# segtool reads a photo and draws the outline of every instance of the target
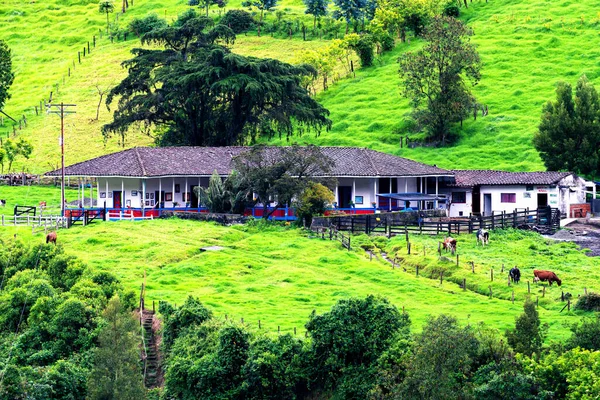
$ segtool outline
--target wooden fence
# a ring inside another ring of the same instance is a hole
[[[479,229],[530,228],[536,226],[543,226],[550,230],[556,230],[560,228],[560,210],[547,207],[534,210],[524,209],[516,209],[511,213],[502,212],[493,214],[489,216],[475,216],[463,218],[429,217],[421,212],[403,213],[385,213],[366,215],[355,215],[328,217],[317,217],[313,219],[313,229],[334,227],[338,231],[345,231],[353,233],[383,234],[389,237],[401,234],[411,233],[428,234],[450,234],[472,233]]]
[[[351,249],[351,239],[350,235],[345,235],[333,226],[332,225],[328,227],[316,227],[312,230],[320,237],[324,240],[326,239],[340,241],[343,247],[350,251]]]

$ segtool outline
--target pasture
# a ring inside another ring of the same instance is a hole
[[[0,199],[6,200],[6,205],[0,208],[0,215],[13,215],[15,205],[28,206],[39,206],[40,202],[46,202],[48,212],[55,214],[60,214],[60,200],[61,196],[60,187],[48,186],[10,186],[0,185]],[[65,188],[65,197],[68,202],[78,199],[77,189]],[[86,196],[89,198],[89,188]]]
[[[255,329],[260,321],[263,330],[291,332],[294,327],[303,333],[303,325],[312,311],[325,312],[340,298],[377,294],[388,298],[399,308],[409,313],[417,331],[429,315],[448,313],[457,316],[462,323],[476,324],[481,321],[501,330],[514,326],[514,318],[521,313],[526,287],[523,282],[516,288],[514,305],[510,300],[511,288],[506,287],[506,274],[499,274],[500,263],[521,265],[524,283],[531,268],[543,266],[556,271],[564,283],[561,289],[554,286],[546,290],[545,298],[540,298],[540,310],[543,321],[550,323],[550,338],[558,340],[569,336],[568,326],[579,319],[579,313],[565,311],[561,313],[560,290],[568,290],[575,295],[587,287],[592,290],[599,275],[593,269],[595,259],[588,259],[569,244],[550,244],[536,234],[509,231],[505,233],[494,232],[490,246],[484,249],[475,247],[474,238],[459,236],[459,252],[463,260],[476,260],[476,273],[472,274],[465,263],[458,267],[440,265],[435,254],[438,238],[412,236],[413,252],[412,256],[403,256],[403,238],[369,238],[364,235],[353,237],[353,251],[347,252],[338,242],[309,237],[306,232],[291,227],[258,223],[242,226],[224,227],[209,223],[169,219],[139,222],[100,222],[84,227],[79,226],[59,231],[58,242],[68,254],[74,254],[92,267],[115,273],[129,289],[138,291],[145,278],[147,287],[146,305],[163,299],[180,305],[188,295],[197,296],[221,317],[241,319]],[[362,248],[374,244],[392,254],[396,250],[403,259],[400,267],[393,269],[390,264],[376,259],[370,260]],[[43,235],[32,236],[30,229],[4,228],[0,233],[0,239],[9,240],[16,231],[21,240],[34,244],[43,242]],[[493,283],[489,283],[489,267],[496,268],[498,275]],[[225,250],[200,252],[204,246],[222,246]],[[457,283],[465,275],[469,290],[463,291]],[[532,296],[541,296],[541,286],[532,285]],[[445,277],[441,285],[435,270],[445,269]],[[493,299],[488,296],[488,285],[494,289]],[[419,278],[414,270],[418,264],[421,270]]]
[[[369,147],[449,168],[494,168],[512,170],[538,170],[544,167],[531,143],[532,134],[536,131],[542,105],[553,96],[555,82],[565,80],[573,83],[584,73],[593,81],[597,81],[596,62],[599,17],[592,1],[549,3],[539,0],[528,0],[517,3],[501,0],[485,2],[478,0],[461,10],[463,19],[475,30],[473,41],[477,44],[483,63],[481,82],[473,90],[479,101],[489,107],[488,117],[465,121],[461,139],[453,146],[441,149],[425,147],[399,149],[399,136],[413,135],[408,131],[407,117],[410,111],[408,101],[401,96],[396,59],[402,52],[417,49],[421,41],[412,39],[410,44],[398,44],[395,50],[383,56],[370,68],[357,71],[355,78],[342,79],[317,97],[331,112],[333,128],[319,137],[307,135],[296,140],[323,145],[347,145]],[[101,92],[113,86],[125,75],[120,63],[130,57],[129,49],[139,46],[139,40],[130,35],[127,41],[110,42],[105,33],[106,16],[97,12],[97,2],[82,0],[35,2],[7,1],[0,3],[0,35],[12,48],[16,77],[6,111],[17,117],[26,116],[29,124],[17,133],[33,143],[34,152],[30,160],[15,162],[15,169],[42,172],[55,167],[60,159],[57,141],[59,122],[55,116],[36,116],[34,108],[53,91],[54,101],[63,101],[77,104],[77,113],[66,119],[66,159],[69,164],[127,147],[152,144],[153,138],[136,131],[131,133],[122,145],[116,137],[105,142],[100,132],[100,126],[110,120],[111,112],[102,104],[98,121],[96,112]],[[255,32],[239,36],[233,49],[241,53],[293,62],[299,49],[328,45],[328,40],[302,41],[299,34],[292,39],[257,37]],[[185,2],[172,0],[138,0],[125,15],[110,14],[113,26],[123,29],[132,19],[153,12],[170,20],[187,8]],[[279,8],[286,14],[283,19],[309,21],[299,0],[285,0]],[[79,64],[76,55],[96,35],[96,46]],[[12,125],[5,121],[5,126],[0,128],[0,137],[12,130]],[[228,7],[239,7],[240,2],[234,0]],[[271,143],[288,143],[275,140]]]

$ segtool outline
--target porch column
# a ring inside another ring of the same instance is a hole
[[[185,182],[184,197],[183,201],[185,205],[186,208],[187,206],[187,193],[188,183],[188,179],[186,176]]]
[[[159,185],[158,202],[158,206],[159,210],[161,208],[162,196],[162,178],[159,178]]]
[[[97,183],[96,181],[97,187],[97,206],[100,206],[100,193],[99,182],[99,178],[97,178]],[[93,206],[92,197],[91,198],[91,202],[90,207],[92,207]]]
[[[143,211],[145,208],[145,202],[146,184],[146,180],[144,179],[142,179],[142,192],[141,207]],[[141,216],[145,216],[144,212]]]
[[[335,201],[339,208],[340,205],[339,203],[338,190],[338,185],[336,185],[335,190]]]
[[[405,193],[408,193],[408,177],[403,178],[405,179]]]
[[[90,208],[93,207],[93,181],[91,177],[90,180]]]
[[[108,199],[109,197],[109,190],[108,179],[106,179],[105,187],[106,191],[105,199]],[[114,201],[113,204],[114,206]]]
[[[124,208],[126,201],[126,199],[124,187],[124,180],[122,177],[121,194],[122,198],[121,199],[121,209]]]
[[[173,203],[175,202],[175,179],[173,176],[172,181],[172,197],[171,195],[172,201],[172,206],[174,207]]]
[[[439,183],[439,177],[436,176],[435,179],[435,192],[436,198],[438,197]],[[437,198],[434,202],[435,208],[436,210],[438,207],[438,202]]]
[[[377,207],[378,200],[377,197],[377,179],[379,178],[374,178],[374,197],[372,202],[375,202]]]
[[[198,194],[197,199],[197,207],[200,208],[200,197]],[[201,186],[201,177],[199,177],[198,180],[198,188],[202,187]],[[200,190],[199,188],[198,190]]]
[[[352,186],[352,197],[351,199],[353,205],[356,197],[356,183],[355,179],[353,179]]]

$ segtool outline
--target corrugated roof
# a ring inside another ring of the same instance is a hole
[[[193,176],[210,176],[215,170],[221,175],[228,175],[231,171],[232,159],[243,152],[248,151],[251,147],[138,147],[84,161],[67,167],[64,172],[68,176],[106,177],[112,176],[125,177]],[[386,177],[405,176],[452,176],[452,172],[411,160],[363,148],[339,147],[320,147],[323,154],[331,158],[334,164],[330,176],[340,177],[349,176],[359,177],[380,176]],[[47,173],[48,176],[60,176],[60,169]],[[267,147],[267,151],[276,152],[277,147]]]
[[[455,182],[454,186],[467,187],[471,187],[479,185],[549,185],[556,184],[564,178],[573,174],[569,172],[513,172],[490,170],[454,170],[455,178]]]

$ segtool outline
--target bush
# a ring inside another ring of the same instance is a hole
[[[144,18],[136,18],[131,21],[129,25],[128,29],[136,35],[141,36],[152,31],[152,30],[166,28],[167,24],[165,20],[161,19],[155,14],[151,14]]]
[[[578,310],[591,311],[600,311],[600,294],[590,292],[590,293],[584,295],[580,297],[574,307],[574,309]]]
[[[386,34],[381,37],[380,42],[382,50],[383,51],[389,51],[393,50],[395,43],[394,39],[390,34]]]
[[[452,2],[448,2],[444,7],[443,11],[443,15],[451,17],[458,18],[460,14],[460,10],[458,6],[454,3]]]
[[[372,66],[374,57],[374,43],[372,35],[364,35],[360,37],[357,43],[352,45],[353,50],[355,50],[361,61],[361,67],[367,67]]]
[[[598,316],[594,319],[586,318],[582,319],[581,324],[575,324],[571,327],[572,335],[566,342],[566,346],[571,349],[578,347],[595,351],[600,349],[600,316]]]
[[[218,24],[227,26],[231,29],[237,34],[246,32],[252,28],[256,24],[250,13],[246,11],[242,10],[229,10],[224,16]]]

